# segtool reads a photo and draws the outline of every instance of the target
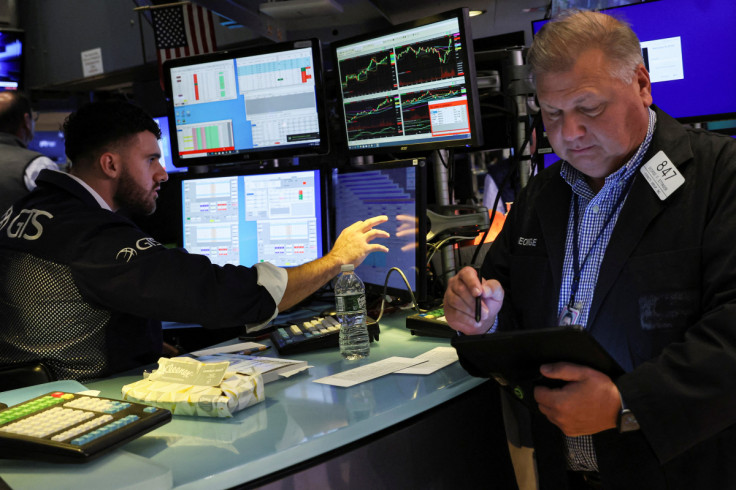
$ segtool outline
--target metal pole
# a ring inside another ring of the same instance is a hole
[[[138,16],[139,32],[141,41],[141,45],[143,62],[145,64],[147,63],[145,45],[145,40],[142,25],[142,20],[141,11],[137,11]]]
[[[441,206],[452,205],[449,195],[448,173],[448,169],[444,166],[443,161],[447,162],[448,166],[452,164],[449,160],[449,150],[438,150],[431,155],[434,160],[435,184],[435,191],[437,204]],[[447,279],[455,275],[456,261],[455,263],[454,247],[450,246],[444,246],[440,252],[443,273],[443,277]]]
[[[519,170],[520,185],[523,189],[527,184],[531,174],[531,160],[530,145],[526,145],[520,153],[519,150],[526,137],[526,119],[528,115],[526,102],[527,98],[527,94],[516,94],[514,98],[516,113],[516,131],[514,141],[514,154],[518,160]],[[511,59],[511,66],[520,66],[524,65],[523,54],[521,49],[513,49],[509,51]]]

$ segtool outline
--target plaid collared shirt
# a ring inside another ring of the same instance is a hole
[[[558,305],[559,316],[570,301],[572,280],[574,275],[573,264],[573,243],[575,220],[573,208],[573,201],[577,196],[579,207],[578,239],[579,263],[581,267],[579,287],[575,299],[575,304],[580,313],[575,323],[582,326],[586,326],[600,267],[618,217],[625,201],[625,196],[620,200],[622,192],[631,188],[627,184],[634,179],[650,144],[656,123],[656,113],[649,108],[649,122],[646,137],[633,157],[617,171],[605,178],[604,186],[597,194],[593,192],[587,183],[583,174],[574,168],[567,161],[563,162],[560,173],[563,179],[571,186],[573,193],[571,200],[567,231],[561,288]],[[566,437],[568,469],[578,471],[599,471],[592,436]]]

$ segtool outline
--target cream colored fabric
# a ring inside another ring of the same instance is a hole
[[[517,483],[520,490],[538,490],[539,486],[538,476],[534,449],[530,447],[517,447],[509,441],[507,441]]]

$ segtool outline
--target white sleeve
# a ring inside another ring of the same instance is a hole
[[[274,300],[277,306],[283,298],[288,280],[288,275],[285,269],[276,266],[267,262],[263,262],[254,265],[258,272],[258,285],[263,286],[270,294]],[[278,314],[278,307],[276,307],[272,316],[264,322],[256,324],[247,324],[246,327],[247,332],[254,332],[265,328]]]
[[[36,178],[41,171],[45,169],[59,170],[59,166],[51,159],[45,156],[40,156],[31,161],[31,162],[26,168],[24,176],[24,181],[26,188],[30,191],[34,190],[36,186],[35,182]]]

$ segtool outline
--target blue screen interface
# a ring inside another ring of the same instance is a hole
[[[250,266],[265,261],[281,267],[297,266],[323,256],[322,210],[323,206],[319,169],[279,173],[269,173],[188,179],[182,180],[183,245],[189,252],[205,255],[214,263],[220,265],[228,264]]]
[[[22,56],[23,52],[22,37],[22,32],[8,31],[0,31],[0,90],[18,90],[21,82],[22,72]]]
[[[390,238],[383,239],[379,242],[389,248],[389,253],[375,252],[368,255],[364,261],[356,270],[356,274],[367,284],[383,286],[389,271],[392,267],[398,267],[406,276],[412,290],[416,292],[418,236],[417,221],[417,167],[408,166],[343,173],[333,170],[335,208],[335,228],[336,234],[353,223],[369,216],[388,215],[389,221],[377,227],[390,233]],[[407,286],[396,272],[389,277],[388,287],[405,290]]]

